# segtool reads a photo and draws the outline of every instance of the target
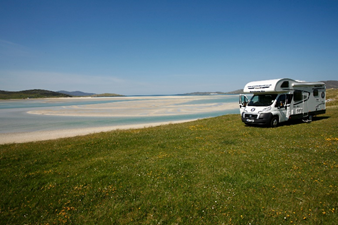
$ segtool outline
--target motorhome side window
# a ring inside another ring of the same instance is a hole
[[[279,107],[284,107],[286,103],[285,104],[286,99],[286,95],[284,94],[283,94],[279,96],[276,102],[276,105],[274,106]]]
[[[318,89],[314,89],[313,91],[313,95],[314,97],[318,97],[319,95]]]
[[[303,100],[303,96],[302,91],[296,90],[294,93],[294,102],[302,101]]]

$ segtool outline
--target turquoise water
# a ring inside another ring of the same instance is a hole
[[[6,101],[0,102],[0,110],[3,109],[27,108],[32,108],[49,107],[62,106],[81,105],[98,104],[115,102],[128,101],[132,101],[130,100],[103,100],[105,99],[99,100],[95,99],[81,100],[72,100],[68,101],[68,100],[63,101],[61,100],[58,102],[51,102],[44,100],[34,99],[32,100],[24,100]],[[133,101],[137,101],[137,99],[133,99]]]
[[[50,130],[70,129],[96,127],[125,125],[151,123],[158,122],[165,122],[213,117],[228,114],[237,114],[239,109],[234,109],[222,111],[200,113],[185,115],[157,116],[141,117],[85,117],[63,116],[53,116],[28,114],[27,112],[31,110],[42,109],[49,109],[55,107],[60,107],[64,106],[98,104],[125,101],[135,101],[136,98],[130,99],[126,98],[122,99],[114,99],[96,98],[98,99],[72,100],[62,100],[55,102],[51,102],[37,99],[31,100],[1,101],[0,104],[0,133],[7,133],[26,132]],[[215,103],[220,104],[238,102],[238,96],[225,95],[223,96],[217,96],[201,100],[193,100],[183,104],[196,105],[208,103]],[[136,99],[138,101],[149,100],[149,97],[145,99]],[[154,97],[150,99],[156,99],[156,95]]]

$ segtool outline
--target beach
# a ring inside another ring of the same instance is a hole
[[[20,115],[13,119],[13,123],[23,117],[28,121],[35,119],[36,123],[43,123],[35,129],[22,129],[10,130],[12,123],[4,124],[2,129],[9,129],[5,132],[0,132],[0,144],[31,142],[78,136],[121,129],[136,129],[167,124],[181,123],[198,119],[198,117],[189,117],[192,115],[204,115],[199,118],[205,118],[211,112],[221,114],[225,111],[238,108],[238,104],[234,102],[222,102],[225,97],[221,96],[151,96],[143,97],[125,97],[103,98],[70,98],[42,99],[22,102],[28,104],[27,109],[21,109]],[[88,121],[102,118],[107,121],[118,119],[126,121],[130,120],[133,121],[137,118],[136,122],[116,123],[111,123],[83,125],[82,127],[64,127],[54,123],[45,126],[55,118],[61,121],[65,120],[64,124],[71,123],[76,120]],[[43,105],[35,108],[29,107],[33,103]],[[35,126],[34,121],[28,127]],[[1,109],[3,113],[7,109]],[[12,101],[17,104],[19,101]]]

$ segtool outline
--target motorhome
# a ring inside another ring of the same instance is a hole
[[[242,122],[249,125],[266,125],[276,127],[280,123],[288,121],[292,119],[301,119],[305,122],[310,122],[315,115],[326,113],[326,105],[325,101],[326,95],[326,87],[324,82],[307,82],[284,78],[282,79],[278,79],[258,81],[250,82],[245,85],[243,92],[251,95],[251,99],[249,100],[247,95],[241,94],[239,97],[239,103]]]

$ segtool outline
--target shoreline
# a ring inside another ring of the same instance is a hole
[[[75,129],[66,129],[60,130],[40,131],[26,132],[14,133],[0,133],[0,145],[7,144],[23,143],[40,141],[53,140],[57,139],[74,137],[79,136],[84,136],[90,134],[106,132],[117,130],[139,129],[153,127],[164,125],[175,124],[189,122],[199,120],[197,119],[193,119],[191,120],[185,120],[165,122],[161,122],[138,124],[123,125],[104,127],[81,128]]]

